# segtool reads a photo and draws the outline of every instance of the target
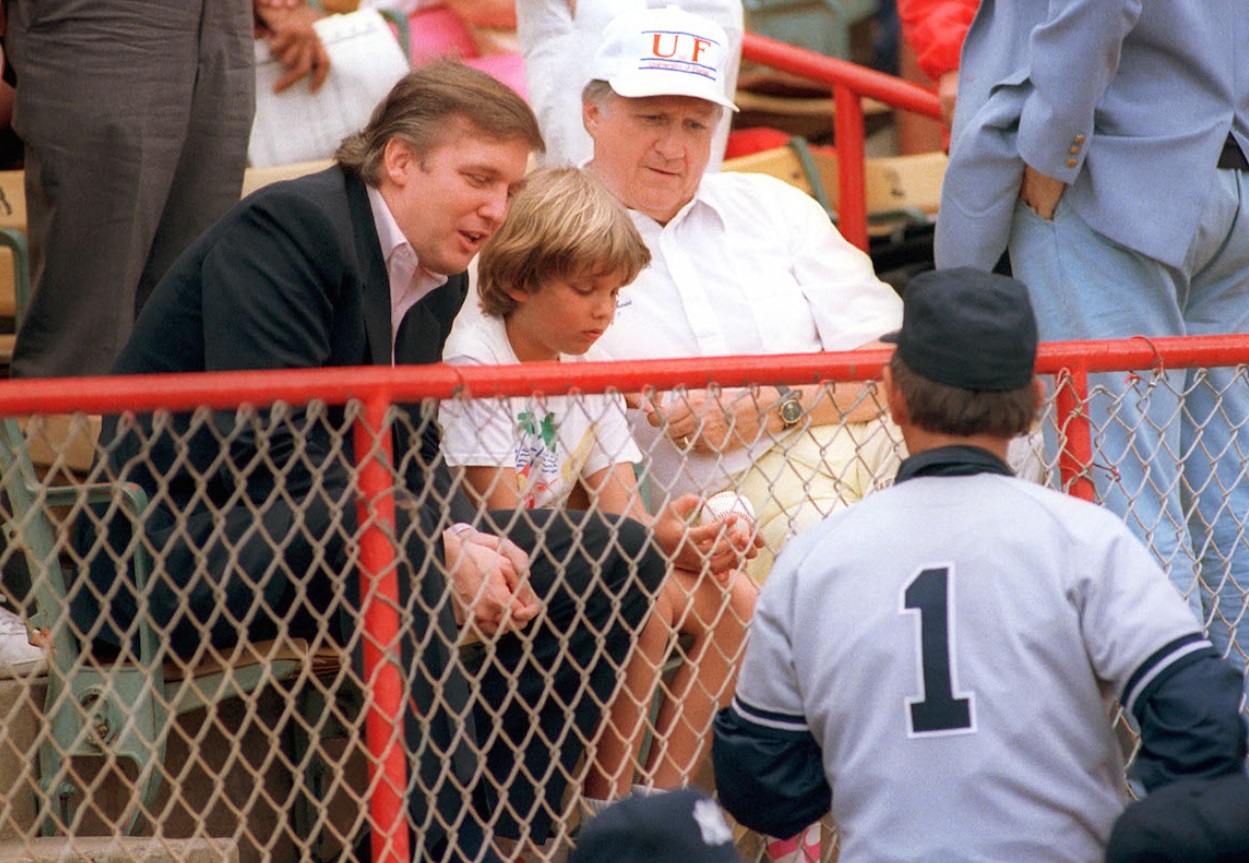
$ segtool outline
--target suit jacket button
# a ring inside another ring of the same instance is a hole
[[[1083,144],[1086,139],[1084,134],[1078,134],[1074,137],[1073,142],[1078,145]]]
[[[1074,168],[1078,165],[1078,161],[1074,158],[1067,159],[1066,166],[1069,168]]]
[[[1073,155],[1078,155],[1082,149],[1078,146],[1074,145],[1069,148],[1069,153]]]

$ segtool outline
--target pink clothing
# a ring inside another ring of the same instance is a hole
[[[436,59],[450,57],[486,72],[509,86],[525,99],[527,97],[522,56],[516,52],[482,54],[468,23],[449,7],[437,4],[417,9],[410,14],[408,24],[410,57],[413,67]]]

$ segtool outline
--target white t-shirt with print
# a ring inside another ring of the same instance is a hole
[[[499,399],[445,400],[439,410],[444,455],[450,467],[487,466],[515,469],[523,506],[529,508],[559,506],[577,481],[616,464],[640,462],[640,453],[629,432],[623,399],[618,395],[584,394],[576,396],[534,396]],[[519,363],[508,339],[502,317],[477,314],[462,317],[444,347],[444,361],[459,365],[498,365]],[[591,352],[584,357],[560,356],[563,363],[595,358]]]

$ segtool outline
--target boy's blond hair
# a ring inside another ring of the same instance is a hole
[[[515,288],[534,294],[547,279],[620,274],[624,285],[633,281],[652,257],[625,208],[594,177],[576,168],[544,168],[530,173],[512,200],[505,223],[483,249],[478,262],[478,295],[485,314],[507,316],[518,304],[507,292]]]

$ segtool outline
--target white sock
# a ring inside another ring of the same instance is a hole
[[[582,819],[583,823],[595,817],[614,801],[610,800],[595,798],[583,795],[581,799],[581,803],[584,813]]]

